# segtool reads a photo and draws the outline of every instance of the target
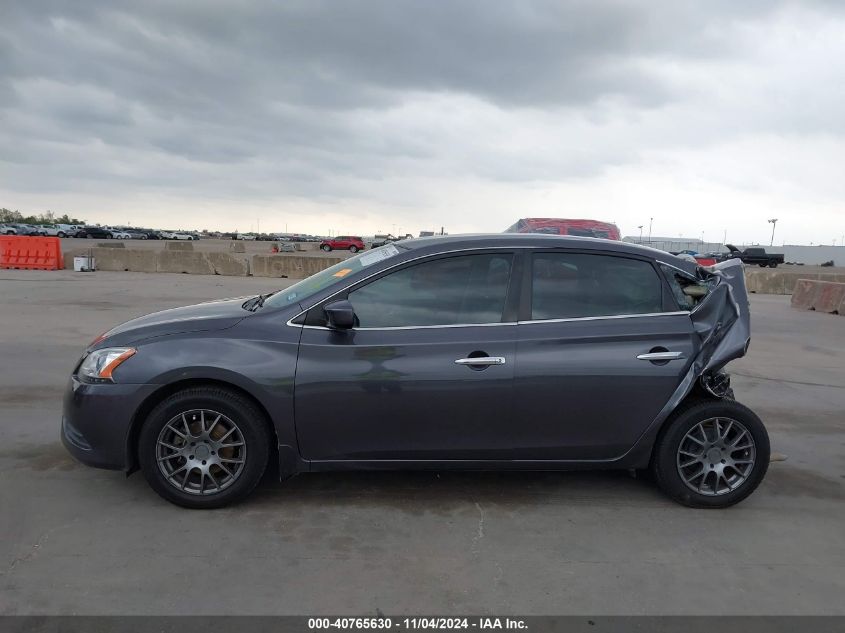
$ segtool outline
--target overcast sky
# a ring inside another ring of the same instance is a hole
[[[779,218],[775,243],[842,243],[845,225],[845,2],[752,0],[580,1],[284,1],[106,2],[18,0],[0,6],[0,206],[28,212],[69,212],[93,222],[174,228],[328,233],[417,232],[445,227],[448,232],[501,231],[522,216],[585,217],[617,222],[625,235],[635,235],[653,219],[653,235],[702,237],[709,241],[769,242],[772,218]]]

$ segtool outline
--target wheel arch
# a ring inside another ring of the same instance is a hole
[[[672,409],[662,415],[650,426],[646,430],[633,446],[619,461],[625,468],[644,469],[651,467],[655,449],[661,436],[665,433],[680,412],[703,401],[710,401],[717,402],[722,399],[710,394],[696,382]]]
[[[232,391],[251,401],[261,412],[266,426],[273,441],[270,446],[271,456],[275,455],[278,463],[281,458],[278,434],[273,422],[273,418],[267,408],[259,399],[243,387],[221,379],[194,377],[177,381],[164,385],[146,398],[136,410],[133,416],[127,436],[127,475],[139,469],[138,442],[141,428],[149,415],[156,406],[164,400],[175,393],[189,388],[204,387],[217,387]],[[293,450],[290,446],[285,448]]]

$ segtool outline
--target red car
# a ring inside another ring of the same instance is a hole
[[[599,238],[620,241],[622,236],[616,224],[586,219],[536,218],[523,218],[503,232],[508,233],[535,233]]]
[[[339,236],[323,240],[320,244],[320,249],[326,252],[329,252],[333,250],[348,250],[354,253],[365,249],[364,243],[361,237],[353,236]]]

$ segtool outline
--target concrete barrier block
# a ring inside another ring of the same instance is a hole
[[[156,272],[199,274],[214,274],[214,268],[205,253],[195,252],[184,252],[177,250],[165,250],[157,254],[157,259]]]
[[[245,245],[243,241],[233,240],[229,245],[229,252],[238,253],[245,253]]]
[[[279,254],[271,255],[254,255],[252,259],[252,276],[304,278],[321,271],[341,261],[341,258],[327,257],[316,257]]]
[[[110,271],[124,271],[129,270],[129,260],[128,251],[124,249],[102,248],[93,248],[89,249],[96,262],[95,266],[97,270]],[[89,254],[87,249],[80,254],[85,255]]]
[[[157,252],[150,250],[143,250],[137,249],[135,250],[127,250],[129,270],[134,272],[157,273]]]
[[[210,263],[215,274],[219,275],[234,276],[246,276],[250,274],[249,265],[249,261],[245,258],[238,258],[229,253],[217,252],[203,253]]]
[[[791,299],[791,306],[797,308],[807,310],[812,309],[816,296],[820,290],[817,280],[805,279],[798,279],[794,288]]]
[[[193,241],[165,241],[164,246],[165,251],[177,251],[179,252],[194,251]]]
[[[111,241],[107,242],[101,242],[97,243],[96,248],[115,248],[124,249],[126,248],[124,243],[119,241]]]
[[[840,283],[823,281],[816,282],[818,289],[813,298],[812,308],[819,312],[830,313],[839,312],[841,304],[845,301],[845,283]]]

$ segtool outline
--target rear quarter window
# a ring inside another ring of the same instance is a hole
[[[708,295],[713,284],[705,280],[699,280],[670,266],[664,264],[660,264],[660,268],[667,280],[671,289],[674,298],[679,308],[683,310],[691,310]]]

